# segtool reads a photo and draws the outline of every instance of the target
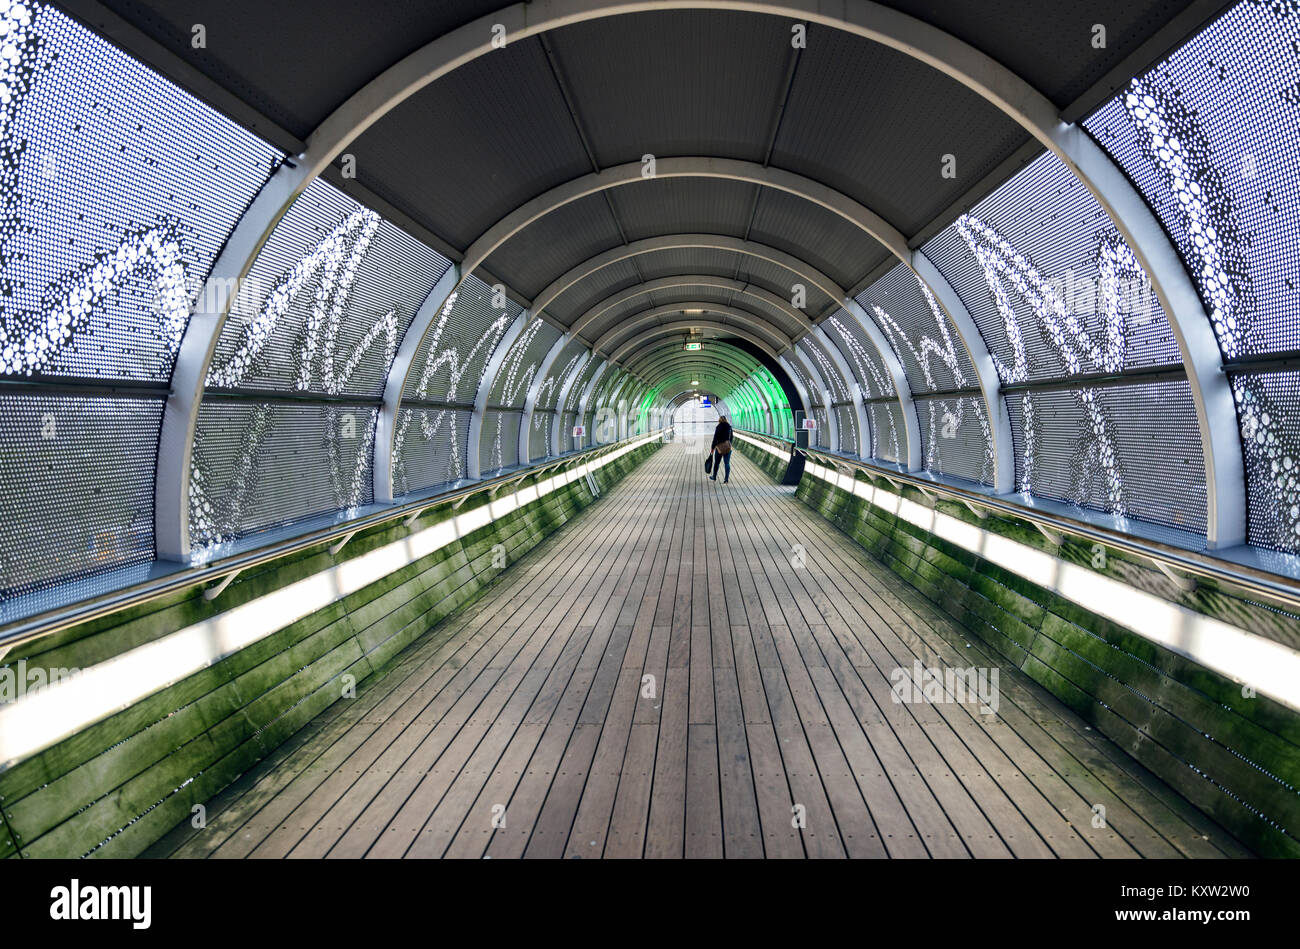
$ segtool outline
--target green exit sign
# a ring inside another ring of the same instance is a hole
[[[685,345],[685,351],[698,351],[702,349],[702,343],[696,342],[687,342]]]

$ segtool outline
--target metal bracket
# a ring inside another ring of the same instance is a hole
[[[1045,538],[1052,544],[1059,547],[1063,544],[1064,538],[1062,534],[1049,529],[1037,521],[1032,521],[1034,525]]]
[[[1156,568],[1182,592],[1189,593],[1197,589],[1197,582],[1195,578],[1182,575],[1176,572],[1167,564],[1155,558],[1149,558]]]
[[[224,576],[217,583],[203,591],[203,596],[205,600],[210,601],[214,600],[243,572],[243,568],[239,568]]]
[[[356,531],[352,531],[347,533],[340,539],[329,547],[328,551],[332,556],[338,554],[355,535]]]
[[[968,499],[962,498],[962,502],[974,516],[981,520],[985,520],[989,517],[989,513],[985,510],[978,507]]]

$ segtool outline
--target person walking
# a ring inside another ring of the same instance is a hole
[[[722,415],[715,429],[710,450],[714,455],[713,471],[709,479],[716,481],[719,468],[725,464],[726,472],[723,483],[728,483],[730,475],[730,463],[732,428],[726,417]]]

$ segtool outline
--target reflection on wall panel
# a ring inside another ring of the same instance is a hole
[[[960,397],[956,398],[928,398],[916,400],[925,469],[941,475],[948,475],[988,484],[993,484],[994,462],[991,436],[983,399],[979,397]]]
[[[153,471],[163,404],[161,400],[60,396],[0,395],[0,514],[0,602],[66,580],[152,560],[153,553]]]
[[[1180,363],[1181,357],[1174,335],[1140,265],[1096,200],[1055,155],[1046,152],[926,244],[923,252],[942,271],[962,299],[988,345],[1003,381],[1008,383]]]
[[[519,430],[522,420],[522,411],[509,411],[487,410],[485,414],[480,439],[480,469],[483,477],[489,477],[503,469],[515,466],[519,463],[518,454],[518,442]]]
[[[208,375],[208,386],[377,396],[382,394],[387,372],[405,330],[435,283],[450,265],[447,260],[319,179],[294,202],[259,254],[230,312]]]
[[[1007,397],[1016,451],[1018,487],[1038,495],[1186,531],[1204,533],[1206,522],[1206,499],[1203,458],[1190,388],[1186,382],[1161,382],[1118,387],[1013,394]]]
[[[488,400],[489,405],[503,405],[522,408],[527,395],[542,360],[561,335],[559,330],[538,318],[533,318],[515,341],[507,353],[494,382]]]
[[[1300,101],[1295,94],[1300,77],[1300,11],[1294,4],[1238,3],[1199,35],[1095,112],[1084,124],[1132,178],[1169,233],[1195,283],[1226,359],[1300,350],[1298,266],[1300,262]],[[1248,478],[1249,542],[1292,553],[1300,551],[1300,498],[1294,473],[1300,405],[1292,374],[1243,373],[1232,376]]]
[[[867,406],[871,430],[871,442],[869,456],[877,460],[893,463],[903,462],[903,448],[905,440],[901,406],[896,402],[874,403]]]
[[[460,480],[466,476],[466,459],[468,452],[468,429],[471,413],[469,409],[424,407],[404,409],[398,429],[399,445],[395,454],[394,491],[399,495],[431,488]]]
[[[878,352],[855,317],[851,316],[844,309],[839,309],[822,325],[840,349],[853,372],[867,399],[895,394],[892,380],[882,365]]]
[[[373,406],[334,404],[264,403],[207,399],[200,409],[191,490],[191,532],[196,548],[226,542],[249,533],[333,511],[357,507],[372,502],[371,461],[377,411]]]
[[[976,378],[964,344],[933,296],[906,265],[900,264],[857,296],[857,300],[883,333],[904,367],[911,389],[916,392],[941,390],[976,385]]]
[[[188,319],[188,310],[236,219],[279,161],[280,153],[44,3],[3,4],[0,20],[4,49],[0,72],[0,265],[5,294],[0,305],[0,376],[34,374],[167,381]]]

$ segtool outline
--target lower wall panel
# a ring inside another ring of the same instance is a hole
[[[0,773],[0,857],[135,856],[338,700],[346,690],[386,670],[403,650],[425,634],[439,635],[438,623],[478,597],[501,574],[498,544],[510,564],[594,502],[585,479],[580,478],[189,676]],[[85,668],[119,651],[162,637],[201,616],[247,601],[339,561],[321,550],[234,582],[216,607],[204,600],[199,590],[31,643],[20,658],[34,669]],[[650,442],[592,472],[600,491],[607,490],[660,446]],[[341,554],[354,557],[394,541],[409,530],[398,522],[353,539]],[[420,518],[416,531],[451,516],[448,509],[431,509]]]
[[[840,529],[988,647],[999,658],[1026,673],[1133,757],[1262,856],[1300,858],[1300,715],[1264,696],[1246,696],[1239,684],[978,556],[811,474],[804,474],[795,496]],[[1208,612],[1272,622],[1266,610],[1208,589],[1201,594]],[[741,453],[777,481],[785,470],[781,459],[744,441],[736,442]],[[996,530],[1042,545],[1033,527],[998,520]],[[959,514],[959,504],[944,511]]]

